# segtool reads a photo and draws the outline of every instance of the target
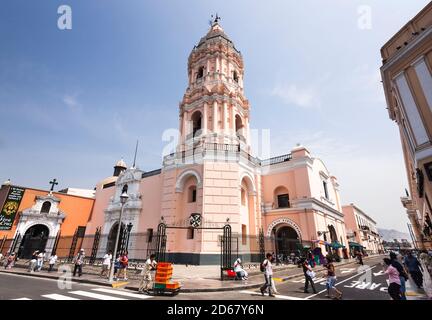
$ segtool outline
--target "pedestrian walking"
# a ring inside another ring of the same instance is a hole
[[[242,262],[240,258],[238,258],[235,262],[233,268],[234,266],[234,271],[236,274],[236,279],[241,280],[247,280],[248,276],[247,272],[243,269]]]
[[[150,259],[147,259],[144,265],[144,267],[142,271],[142,276],[139,287],[139,292],[149,294],[149,290],[151,289],[151,281],[152,283],[151,271],[155,270],[157,266],[157,263],[155,259],[155,254],[151,254],[149,258]]]
[[[406,300],[406,282],[409,278],[407,273],[404,267],[400,262],[398,258],[398,255],[394,252],[390,252],[390,256],[391,264],[394,268],[396,268],[399,273],[400,280],[400,284],[401,288],[400,287],[401,294],[401,298],[402,300]]]
[[[102,270],[100,274],[101,277],[106,277],[110,268],[112,257],[112,251],[110,251],[104,255],[103,260],[102,266]]]
[[[408,270],[408,271],[416,285],[419,289],[423,289],[423,277],[422,272],[424,271],[422,266],[417,258],[413,255],[412,251],[409,251],[407,255],[404,260],[404,264]]]
[[[117,255],[117,257],[114,264],[114,268],[113,277],[114,281],[117,281],[118,279],[118,273],[121,267],[120,259],[120,255]]]
[[[361,251],[358,251],[357,254],[358,263],[361,265],[364,265],[363,260],[363,255]]]
[[[122,273],[123,276],[123,280],[126,281],[128,280],[127,276],[128,262],[128,255],[127,251],[121,254],[119,262],[120,262],[120,267],[119,278]]]
[[[79,253],[76,255],[74,263],[74,267],[73,276],[76,276],[77,270],[80,278],[82,275],[82,268],[84,261],[85,256],[85,252],[84,249],[80,249]]]
[[[5,269],[11,269],[13,267],[16,260],[16,257],[15,253],[11,253],[7,259],[6,266],[5,264]]]
[[[53,269],[56,263],[58,258],[56,254],[55,253],[51,254],[51,255],[49,259],[49,267],[48,272],[51,272]]]
[[[37,269],[35,270],[40,271],[42,270],[40,269],[42,269],[45,257],[45,250],[44,250],[40,252],[39,252],[37,256]]]
[[[325,266],[327,270],[327,279],[326,283],[327,293],[327,297],[332,298],[338,299],[338,300],[342,299],[342,292],[337,289],[335,285],[336,283],[336,276],[335,269],[332,258],[330,258]],[[332,297],[331,292],[331,290],[335,291],[338,296],[334,297]]]
[[[396,268],[392,266],[391,261],[388,257],[383,259],[384,263],[384,273],[388,275],[388,279],[389,283],[388,292],[392,299],[395,300],[402,300],[401,292],[400,287],[401,287],[400,282],[400,277],[399,273]]]
[[[304,258],[302,262],[302,266],[304,274],[305,279],[304,292],[305,293],[309,293],[308,288],[310,283],[314,293],[317,293],[314,283],[313,278],[315,278],[315,274],[312,269],[312,268],[309,263],[307,258]]]
[[[266,254],[266,259],[262,262],[260,268],[261,272],[264,272],[265,281],[264,285],[260,288],[261,293],[264,297],[264,295],[267,289],[270,297],[275,297],[272,293],[271,289],[272,285],[272,274],[273,276],[272,266],[271,259],[272,261],[272,256],[271,252]]]
[[[35,251],[34,251],[31,257],[29,264],[29,269],[28,271],[32,273],[34,272],[37,266],[37,261],[39,253],[39,251],[37,250]]]

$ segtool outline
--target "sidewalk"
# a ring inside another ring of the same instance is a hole
[[[263,274],[259,270],[259,265],[245,270],[249,273],[249,277],[247,281],[238,281],[232,280],[220,281],[220,266],[196,266],[174,265],[174,269],[173,280],[181,283],[182,287],[181,292],[206,292],[229,291],[252,289],[260,287],[264,281]],[[73,277],[72,281],[80,283],[86,283],[107,286],[113,286],[107,279],[99,277],[100,267],[87,265],[83,267],[83,275],[80,277]],[[0,269],[0,273],[7,273],[37,277],[43,278],[58,279],[62,274],[55,271],[49,273],[44,269],[40,272],[35,272],[31,273],[27,271],[27,265],[19,262],[10,270]],[[280,281],[285,281],[303,275],[302,269],[294,265],[287,265],[274,267],[274,278]],[[138,290],[141,270],[137,269],[128,270],[128,280],[124,287],[131,290]],[[342,266],[355,262],[355,259],[348,259],[335,264],[336,268]],[[322,266],[316,266],[314,272],[320,272],[325,270]],[[365,262],[374,256],[364,258]],[[124,281],[119,281],[115,284],[120,285]],[[69,265],[73,271],[73,266]]]

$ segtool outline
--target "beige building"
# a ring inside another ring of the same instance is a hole
[[[343,211],[348,243],[350,248],[350,252],[352,253],[356,251],[364,251],[370,254],[376,254],[382,252],[383,250],[382,242],[377,229],[377,223],[367,214],[355,205],[352,203],[349,205],[342,206]]]
[[[403,206],[405,207],[415,235],[415,246],[421,249],[432,247],[431,241],[432,225],[431,221],[432,181],[432,33],[432,3],[430,3],[411,20],[382,47],[381,52],[383,63],[381,70],[389,117],[398,124],[408,179],[410,192],[401,198]]]

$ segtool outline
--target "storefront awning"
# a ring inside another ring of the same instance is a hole
[[[362,245],[355,242],[349,242],[349,246],[352,247],[364,248]]]
[[[341,248],[345,248],[344,247],[341,243],[337,242],[334,242],[330,244],[331,247],[335,249]]]

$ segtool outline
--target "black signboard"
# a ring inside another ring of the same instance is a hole
[[[23,196],[25,189],[11,186],[8,195],[6,199],[3,207],[0,213],[0,230],[11,230],[14,222],[15,217],[18,211],[19,206]]]

